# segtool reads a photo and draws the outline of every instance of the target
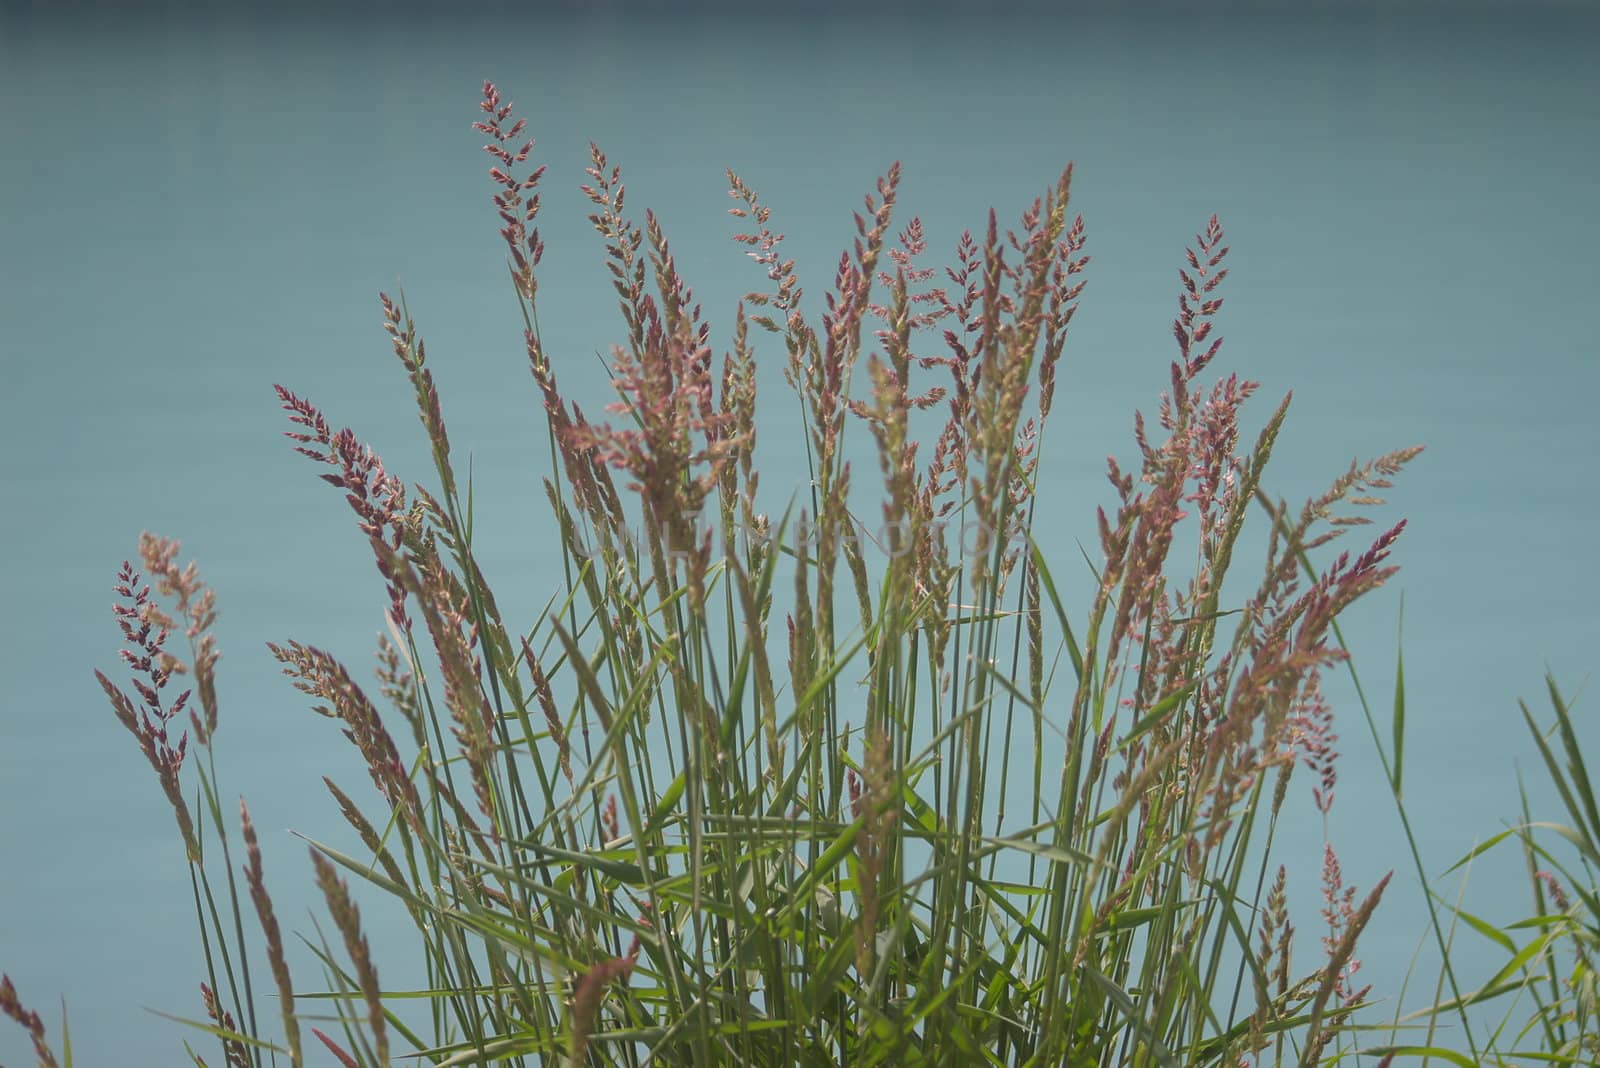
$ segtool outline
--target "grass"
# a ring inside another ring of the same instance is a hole
[[[1323,813],[1334,803],[1337,757],[1323,677],[1349,666],[1338,617],[1386,582],[1403,523],[1327,560],[1418,448],[1354,465],[1297,509],[1269,493],[1262,478],[1290,403],[1283,397],[1253,443],[1241,443],[1240,416],[1258,385],[1231,375],[1208,383],[1228,247],[1214,217],[1184,256],[1173,360],[1154,426],[1135,418],[1140,470],[1107,469],[1113,495],[1094,552],[1049,559],[1033,530],[1040,449],[1088,257],[1067,168],[1011,229],[964,234],[944,275],[927,266],[920,221],[896,225],[898,165],[878,180],[815,321],[766,204],[731,171],[732,214],[767,286],[740,301],[722,363],[655,216],[630,221],[620,169],[594,148],[586,186],[625,323],[611,360],[614,423],[593,422],[562,392],[538,327],[539,180],[510,107],[486,84],[481,119],[529,366],[549,423],[551,529],[564,554],[557,592],[531,619],[506,621],[472,550],[472,485],[458,479],[438,391],[405,302],[382,297],[386,328],[432,446],[435,488],[408,485],[310,401],[279,386],[295,446],[345,496],[389,592],[375,697],[329,652],[289,640],[270,654],[364,757],[373,792],[326,782],[335,807],[365,845],[354,854],[311,840],[310,854],[331,927],[305,940],[323,967],[320,984],[292,976],[248,809],[224,811],[216,755],[214,596],[172,541],[146,535],[115,584],[128,682],[96,676],[159,779],[183,838],[203,944],[201,1008],[187,1054],[229,1063],[711,1065],[1237,1065],[1335,1062],[1597,1063],[1600,816],[1566,702],[1552,679],[1553,735],[1524,709],[1566,811],[1561,825],[1524,818],[1465,857],[1519,845],[1530,874],[1533,915],[1502,930],[1434,892],[1404,805],[1404,666],[1387,733],[1360,691],[1444,960],[1429,1011],[1378,1023],[1371,988],[1357,984],[1359,939],[1390,883],[1348,886],[1331,843],[1309,903],[1274,858],[1279,815],[1297,767]],[[787,379],[806,425],[809,489],[770,516],[757,489],[756,337],[783,343]],[[361,921],[361,900],[398,903],[415,923],[414,990],[385,985]],[[1456,973],[1450,951],[1464,929],[1505,949],[1507,965],[1482,983]],[[43,1024],[5,977],[0,1008],[29,1032],[41,1065],[61,1064]],[[1247,522],[1267,535],[1254,586],[1236,572]],[[1305,969],[1290,959],[1296,924],[1322,930],[1323,955]],[[868,435],[878,470],[852,468],[846,435]],[[1084,604],[1060,595],[1066,572],[1090,575]],[[1506,1020],[1485,1032],[1483,1007],[1506,997]],[[875,533],[852,506],[863,494],[879,508]]]

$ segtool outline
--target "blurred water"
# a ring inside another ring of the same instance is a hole
[[[1254,426],[1288,388],[1296,397],[1270,481],[1291,500],[1318,492],[1351,460],[1420,441],[1428,446],[1377,518],[1409,517],[1397,584],[1351,612],[1346,630],[1382,716],[1392,695],[1399,591],[1406,593],[1407,795],[1431,870],[1441,870],[1516,812],[1516,768],[1529,772],[1536,814],[1559,819],[1514,702],[1523,694],[1542,718],[1545,667],[1572,693],[1597,665],[1596,501],[1595,170],[1600,161],[1600,80],[1589,53],[1600,23],[1594,7],[1307,9],[1272,19],[1250,10],[961,18],[908,7],[789,20],[746,12],[662,19],[610,4],[579,16],[489,7],[470,20],[389,8],[292,13],[0,5],[0,525],[5,741],[0,754],[0,966],[54,1025],[64,995],[82,1063],[155,1063],[179,1050],[177,1030],[140,1006],[200,1016],[194,913],[169,810],[89,672],[118,669],[109,585],[144,528],[181,538],[220,597],[223,788],[249,796],[284,924],[312,936],[309,864],[287,827],[343,841],[318,778],[361,779],[350,749],[278,674],[262,643],[292,637],[330,649],[362,674],[381,625],[382,586],[343,504],[286,445],[271,383],[284,382],[374,445],[402,478],[432,480],[406,382],[380,331],[376,291],[404,288],[428,345],[458,457],[473,456],[480,553],[509,619],[531,619],[557,581],[541,490],[546,443],[472,123],[481,80],[494,77],[530,122],[546,163],[542,325],[565,389],[596,411],[606,388],[593,356],[621,335],[580,183],[591,137],[623,165],[633,209],[654,206],[725,347],[735,298],[765,281],[732,243],[722,168],[733,166],[764,196],[813,301],[825,291],[861,196],[893,159],[903,160],[902,219],[918,213],[941,260],[992,203],[1010,220],[1073,158],[1093,259],[1046,442],[1040,518],[1059,539],[1066,594],[1082,598],[1074,536],[1091,545],[1106,453],[1130,458],[1132,409],[1151,411],[1166,375],[1180,251],[1215,211],[1232,245],[1220,367],[1264,382]],[[1360,954],[1379,992],[1397,989],[1420,933],[1421,899],[1359,708],[1336,682],[1344,763],[1328,832],[1362,891],[1392,867],[1398,873]],[[775,346],[762,371],[765,487],[781,497],[802,478]],[[1307,933],[1313,930],[1322,834],[1303,800],[1290,826],[1291,894]],[[1505,921],[1527,909],[1519,861],[1475,869],[1469,899],[1479,914]],[[0,1061],[30,1059],[20,1030],[0,1026]],[[1599,753],[1600,729],[1585,698],[1578,730]],[[395,918],[375,912],[379,966]],[[1426,953],[1408,1006],[1432,990]],[[1499,962],[1472,946],[1470,975]]]

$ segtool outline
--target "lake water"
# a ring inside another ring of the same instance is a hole
[[[1063,570],[1092,538],[1106,454],[1132,455],[1132,410],[1150,411],[1166,376],[1181,250],[1216,212],[1232,246],[1218,366],[1263,382],[1253,426],[1289,388],[1296,399],[1268,481],[1292,501],[1317,493],[1352,460],[1418,442],[1427,446],[1376,518],[1408,517],[1397,581],[1346,617],[1359,668],[1386,724],[1403,591],[1408,694],[1407,799],[1431,871],[1440,871],[1516,813],[1518,767],[1539,817],[1561,819],[1516,706],[1519,695],[1546,721],[1545,668],[1572,694],[1600,664],[1595,308],[1600,114],[1595,6],[1312,8],[1270,18],[1242,7],[1142,14],[960,18],[915,4],[787,19],[730,10],[663,19],[610,3],[578,15],[488,9],[468,21],[388,6],[285,15],[0,4],[0,593],[5,714],[0,759],[0,966],[55,1026],[65,996],[82,1063],[157,1063],[181,1054],[181,1030],[142,1008],[200,1016],[193,906],[169,809],[90,673],[119,670],[110,585],[144,529],[180,538],[220,598],[223,789],[250,798],[285,927],[309,934],[314,895],[304,848],[286,829],[342,837],[319,778],[363,779],[349,746],[280,675],[262,643],[294,638],[329,649],[364,676],[384,608],[381,584],[344,505],[289,448],[271,384],[284,382],[375,446],[398,475],[431,483],[431,467],[405,379],[380,330],[377,291],[404,288],[427,343],[458,457],[473,454],[480,553],[508,619],[531,619],[558,579],[538,481],[545,469],[544,423],[523,357],[475,121],[481,81],[492,77],[529,120],[545,177],[542,325],[566,390],[597,410],[607,387],[593,360],[621,331],[581,193],[590,138],[622,165],[634,211],[654,207],[725,348],[736,296],[765,282],[733,242],[722,168],[733,166],[764,197],[813,301],[825,291],[861,197],[893,159],[904,161],[900,219],[921,215],[939,263],[991,204],[1012,221],[1071,158],[1093,258],[1047,441],[1040,518],[1061,534]],[[1362,944],[1363,976],[1393,994],[1419,941],[1422,900],[1359,708],[1342,678],[1332,684],[1344,757],[1328,834],[1362,892],[1392,867],[1395,882]],[[785,495],[801,477],[776,349],[765,350],[764,487]],[[1521,858],[1508,850],[1476,866],[1467,897],[1474,912],[1502,922],[1527,913]],[[1301,929],[1314,930],[1322,828],[1300,808],[1284,848]],[[1575,711],[1588,751],[1600,758],[1595,702],[1583,696]],[[31,1060],[22,1031],[0,1025],[0,1062]],[[1465,973],[1481,977],[1501,961],[1463,936]],[[1407,1007],[1428,997],[1435,971],[1424,951]],[[389,922],[372,915],[380,969]]]

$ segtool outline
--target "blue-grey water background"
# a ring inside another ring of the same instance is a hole
[[[0,665],[0,967],[56,1029],[64,996],[82,1064],[170,1062],[181,1030],[144,1008],[201,1016],[193,905],[170,809],[89,672],[120,673],[110,585],[143,529],[178,537],[218,594],[224,787],[249,797],[284,924],[312,937],[309,862],[289,828],[345,840],[319,777],[365,778],[350,748],[281,676],[263,644],[292,637],[330,649],[365,676],[384,608],[381,584],[347,508],[289,446],[271,384],[286,383],[373,444],[400,476],[432,485],[432,469],[404,376],[381,332],[376,292],[404,288],[427,344],[458,458],[473,457],[479,553],[509,621],[529,622],[559,581],[541,490],[547,448],[473,121],[482,80],[493,77],[530,120],[545,178],[542,330],[566,390],[597,410],[607,389],[593,356],[623,335],[580,183],[591,138],[623,166],[633,211],[654,206],[725,350],[736,297],[766,281],[733,242],[723,168],[735,167],[772,207],[814,309],[875,176],[902,160],[901,219],[922,216],[938,263],[993,204],[1011,222],[1071,158],[1093,258],[1045,450],[1039,515],[1079,619],[1087,606],[1074,538],[1091,547],[1106,454],[1132,457],[1132,411],[1152,411],[1167,370],[1181,250],[1216,212],[1231,246],[1218,368],[1262,381],[1253,426],[1286,389],[1296,396],[1268,481],[1292,501],[1318,492],[1352,460],[1418,442],[1427,446],[1376,518],[1408,517],[1397,581],[1349,614],[1346,631],[1383,724],[1393,692],[1400,596],[1405,593],[1406,795],[1429,869],[1437,873],[1516,813],[1519,766],[1538,816],[1560,819],[1515,702],[1548,719],[1542,672],[1575,692],[1600,662],[1596,283],[1600,20],[1593,6],[1230,8],[1068,8],[1065,16],[958,14],[929,7],[656,14],[631,6],[481,8],[471,17],[383,6],[265,14],[239,8],[12,5],[0,7]],[[1367,729],[1343,677],[1332,678],[1343,757],[1328,833],[1362,892],[1392,867],[1397,877],[1362,944],[1363,976],[1392,997],[1421,938],[1422,901]],[[762,362],[764,485],[787,493],[804,475],[777,345],[766,344]],[[1293,903],[1313,953],[1322,831],[1302,800],[1283,841]],[[1474,868],[1467,901],[1502,922],[1528,911],[1521,859],[1504,850]],[[373,907],[379,968],[410,969],[403,926]],[[1500,957],[1463,933],[1467,976],[1482,979]],[[1594,699],[1579,698],[1576,721],[1590,753],[1600,755]],[[0,1025],[0,1062],[30,1060],[21,1030]],[[1425,946],[1408,1007],[1431,995],[1435,971]]]

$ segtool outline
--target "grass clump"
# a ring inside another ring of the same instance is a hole
[[[877,181],[817,321],[801,312],[802,291],[766,204],[729,171],[739,235],[769,284],[739,301],[722,361],[656,217],[630,221],[620,169],[593,147],[587,194],[626,326],[611,355],[614,424],[592,420],[562,392],[538,325],[540,167],[529,171],[523,123],[486,83],[481,117],[526,355],[549,424],[548,496],[564,577],[543,610],[508,622],[473,554],[470,486],[461,483],[425,346],[403,303],[381,297],[386,328],[431,442],[436,488],[407,485],[310,401],[279,386],[295,445],[347,499],[388,591],[375,700],[332,653],[290,640],[269,647],[289,677],[361,752],[376,797],[326,783],[363,850],[309,849],[334,934],[311,943],[325,971],[322,990],[295,984],[246,807],[241,894],[216,775],[215,598],[169,540],[144,536],[141,576],[126,563],[115,587],[132,691],[97,677],[158,776],[184,839],[204,945],[203,1030],[235,1067],[334,1055],[340,1064],[1163,1065],[1321,1063],[1357,1049],[1357,943],[1388,883],[1350,887],[1329,844],[1318,893],[1326,952],[1307,969],[1291,961],[1299,887],[1273,859],[1277,822],[1295,767],[1307,765],[1317,808],[1333,805],[1336,759],[1323,675],[1346,659],[1335,621],[1396,571],[1387,559],[1404,523],[1313,571],[1309,555],[1346,533],[1418,448],[1355,465],[1297,510],[1269,494],[1261,481],[1290,402],[1283,397],[1252,444],[1241,444],[1240,413],[1258,387],[1233,375],[1206,384],[1228,248],[1214,217],[1184,255],[1171,371],[1152,427],[1137,416],[1138,471],[1108,464],[1114,502],[1099,514],[1099,547],[1078,561],[1048,560],[1033,530],[1041,444],[1088,256],[1066,169],[1014,228],[963,234],[943,278],[927,265],[920,220],[896,228],[898,165]],[[1570,1062],[1592,1048],[1596,900],[1577,871],[1540,872],[1538,949],[1516,951],[1501,988],[1541,966],[1539,1035]],[[756,460],[756,336],[781,338],[787,380],[803,412],[809,487],[774,517],[763,511]],[[392,897],[414,920],[417,955],[384,964],[424,976],[415,990],[384,986],[357,896]],[[1564,789],[1588,864],[1600,823],[1564,709],[1554,689],[1569,763]],[[1251,513],[1268,533],[1254,588],[1222,596]],[[245,896],[263,933],[275,1013],[263,1013],[244,935]],[[5,979],[0,1002],[52,1064],[43,1026]],[[1090,573],[1087,603],[1066,604],[1052,565]],[[882,519],[875,539],[851,506],[869,482]],[[849,433],[869,435],[877,472],[851,466]],[[1552,951],[1563,938],[1577,948],[1578,968],[1562,986]],[[1489,997],[1455,992],[1429,1019]],[[181,784],[193,740],[198,794]],[[1548,855],[1520,828],[1529,857]],[[181,628],[187,657],[166,647]]]

